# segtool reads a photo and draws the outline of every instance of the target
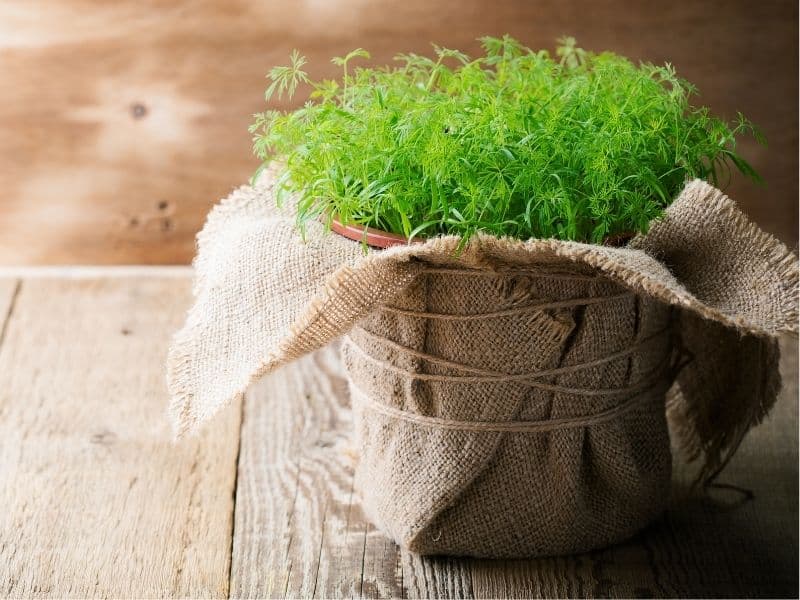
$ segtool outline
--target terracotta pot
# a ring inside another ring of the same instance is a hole
[[[369,247],[385,249],[393,246],[422,243],[426,240],[422,238],[414,238],[410,240],[399,234],[390,233],[381,230],[360,225],[343,225],[335,216],[331,223],[331,230],[340,235],[349,239],[360,242],[365,241]],[[603,243],[604,246],[623,247],[634,237],[633,233],[627,232],[607,237]]]
[[[331,230],[349,239],[361,242],[365,241],[368,246],[375,248],[388,248],[393,246],[404,245],[411,243],[422,243],[424,240],[420,238],[414,238],[410,240],[399,234],[389,233],[381,230],[360,225],[343,225],[335,216],[331,223]]]

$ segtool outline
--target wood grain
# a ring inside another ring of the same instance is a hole
[[[248,393],[244,408],[239,463],[231,576],[231,596],[236,598],[281,597],[311,598],[390,597],[400,595],[399,551],[366,521],[353,491],[353,469],[355,457],[350,439],[351,422],[346,384],[340,373],[337,350],[328,348],[302,360],[263,380]]]
[[[128,278],[97,280],[22,280],[0,350],[0,597],[227,597],[239,415],[235,406],[200,437],[174,444],[165,413],[164,361],[168,337],[182,321],[189,298],[189,279]],[[0,315],[14,289],[17,282],[6,280],[0,283]]]
[[[247,396],[244,410],[233,548],[231,590],[233,597],[505,598],[554,597],[685,597],[725,596],[784,597],[796,595],[798,550],[797,425],[797,341],[782,340],[785,389],[768,422],[753,431],[720,481],[751,489],[756,499],[744,502],[742,492],[723,488],[711,490],[707,497],[690,496],[678,487],[672,507],[662,519],[627,543],[583,555],[523,560],[477,560],[442,557],[421,557],[398,549],[365,520],[352,487],[354,456],[349,440],[351,424],[346,390],[335,349],[328,348],[287,367],[260,382]],[[678,482],[687,478],[687,466],[676,460]]]
[[[398,52],[430,53],[430,41],[476,52],[478,35],[510,33],[532,46],[552,48],[556,37],[572,33],[588,50],[612,49],[636,59],[674,63],[679,73],[700,86],[701,101],[728,118],[741,111],[762,127],[770,143],[765,149],[746,141],[741,149],[768,181],[764,189],[736,177],[728,192],[764,227],[793,245],[797,241],[798,151],[797,82],[798,63],[797,2],[732,0],[654,2],[613,0],[498,0],[488,4],[479,0],[408,1],[366,0],[253,0],[160,2],[76,0],[45,2],[10,0],[0,4],[0,67],[5,89],[0,98],[0,190],[0,264],[188,263],[194,252],[194,236],[211,204],[247,179],[256,166],[246,128],[254,112],[263,110],[264,75],[271,65],[282,64],[295,46],[309,56],[312,76],[335,76],[330,57],[360,46],[371,50],[376,64],[386,64]]]
[[[337,346],[324,349],[262,380],[247,393],[243,414],[235,516],[230,596],[237,598],[393,598],[471,598],[469,564],[459,559],[422,557],[401,550],[366,520],[352,485],[356,455],[350,438],[352,425],[347,387],[339,361]]]
[[[421,556],[402,550],[402,565],[403,569],[404,597],[416,599],[477,598],[474,593],[471,572],[471,560],[454,557],[437,557]]]
[[[0,278],[0,350],[2,347],[4,338],[7,330],[7,326],[20,288],[20,283],[19,279],[11,278]]]

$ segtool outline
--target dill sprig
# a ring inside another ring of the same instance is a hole
[[[561,38],[554,59],[546,50],[534,51],[510,37],[481,39],[484,55],[473,60],[460,51],[434,46],[435,58],[406,53],[397,57],[399,67],[352,68],[352,60],[370,58],[362,48],[332,60],[344,69],[340,80],[311,81],[303,68],[307,60],[295,50],[289,66],[272,68],[266,99],[285,93],[291,98],[302,83],[311,87],[309,100],[300,109],[286,113],[270,111],[254,116],[254,153],[267,164],[278,157],[286,164],[279,191],[296,193],[299,227],[311,219],[330,220],[335,214],[342,222],[370,226],[409,237],[459,234],[466,240],[477,231],[518,238],[555,238],[600,243],[607,237],[645,231],[677,195],[687,180],[698,177],[723,186],[733,167],[758,181],[756,171],[736,152],[736,137],[747,133],[763,143],[760,133],[741,115],[730,124],[689,103],[696,90],[669,65],[638,64],[610,52],[594,54],[577,47],[574,38]]]

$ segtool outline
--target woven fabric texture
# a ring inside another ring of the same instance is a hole
[[[355,429],[360,459],[355,476],[367,516],[403,545],[418,553],[505,557],[574,553],[597,547],[628,537],[661,512],[670,494],[671,458],[663,398],[670,383],[673,348],[670,307],[626,292],[620,285],[600,277],[563,278],[558,274],[507,274],[492,270],[490,277],[430,271],[392,300],[392,305],[415,310],[414,316],[378,309],[349,333],[342,350],[354,402]],[[527,379],[464,377],[462,369],[421,359],[398,347],[420,349],[454,363],[505,374],[556,373]],[[552,310],[515,313],[510,309],[537,302],[540,297],[578,304]],[[467,320],[420,317],[417,309],[435,314],[472,315],[497,311],[498,307],[508,309],[509,315]],[[506,432],[477,428],[476,424],[526,424],[528,430]],[[455,427],[409,420],[403,414],[433,416]],[[611,419],[600,418],[616,406],[625,409]],[[619,357],[586,367],[596,358],[623,354]],[[385,404],[398,410],[389,414],[381,409]]]
[[[553,240],[520,241],[477,235],[460,251],[458,237],[439,237],[421,244],[365,253],[361,244],[325,232],[321,224],[309,224],[303,241],[290,212],[274,208],[274,172],[267,172],[255,186],[240,188],[213,210],[198,238],[194,305],[172,344],[167,367],[176,432],[192,431],[261,376],[346,334],[343,356],[351,383],[360,456],[356,478],[368,515],[398,542],[417,552],[489,556],[520,556],[581,551],[628,537],[661,511],[669,495],[670,455],[666,413],[680,446],[702,465],[701,478],[718,473],[747,431],[767,414],[779,389],[777,333],[797,330],[798,260],[785,246],[750,223],[723,193],[702,181],[691,181],[659,221],[623,249]],[[492,428],[497,423],[523,423],[519,432]]]

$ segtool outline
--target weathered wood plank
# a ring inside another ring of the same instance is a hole
[[[601,594],[594,594],[596,580],[592,562],[584,556],[567,556],[507,561],[478,560],[470,562],[476,598],[567,598],[605,597]]]
[[[740,110],[761,127],[770,143],[766,148],[745,140],[740,149],[769,183],[766,190],[735,175],[730,195],[765,228],[794,243],[797,239],[797,3],[739,0],[671,1],[668,10],[653,10],[652,2],[616,0],[497,0],[488,5],[481,0],[336,0],[305,2],[290,0],[217,2],[178,0],[165,4],[134,0],[37,2],[6,0],[0,4],[0,70],[5,84],[0,99],[0,187],[3,191],[3,209],[0,213],[0,264],[188,263],[194,252],[194,236],[212,203],[246,181],[256,166],[246,128],[253,113],[264,109],[265,72],[273,65],[284,64],[292,47],[307,53],[313,77],[336,77],[340,70],[328,60],[359,46],[371,50],[375,64],[388,64],[397,52],[431,53],[430,42],[477,53],[477,36],[511,34],[534,47],[553,48],[557,37],[570,33],[588,50],[616,50],[636,60],[671,63],[703,92],[699,100],[731,119]],[[306,98],[301,92],[293,102],[300,105]]]
[[[248,393],[244,409],[235,518],[231,589],[232,597],[345,597],[381,598],[396,597],[428,598],[469,597],[469,572],[458,559],[430,559],[402,552],[365,518],[352,485],[356,457],[350,438],[352,426],[348,394],[336,348],[328,348],[264,379]]]
[[[405,597],[412,599],[434,598],[439,599],[460,598],[469,599],[474,598],[470,560],[452,557],[434,557],[422,556],[403,550],[402,555],[403,580]]]
[[[2,343],[5,336],[8,320],[9,322],[11,314],[19,289],[20,283],[19,279],[13,278],[0,278],[0,347],[2,347]]]
[[[165,413],[167,401],[163,367],[168,337],[182,321],[189,298],[189,279],[137,278],[97,280],[24,280],[0,352],[0,507],[0,597],[223,597],[227,595],[239,413],[235,406],[201,436],[174,444]]]
[[[234,597],[391,597],[400,595],[397,567],[399,554],[395,547],[366,521],[353,490],[353,472],[355,457],[350,438],[351,422],[347,387],[341,375],[337,349],[328,348],[285,368],[260,382],[248,394],[244,409],[236,504],[230,595]]]

